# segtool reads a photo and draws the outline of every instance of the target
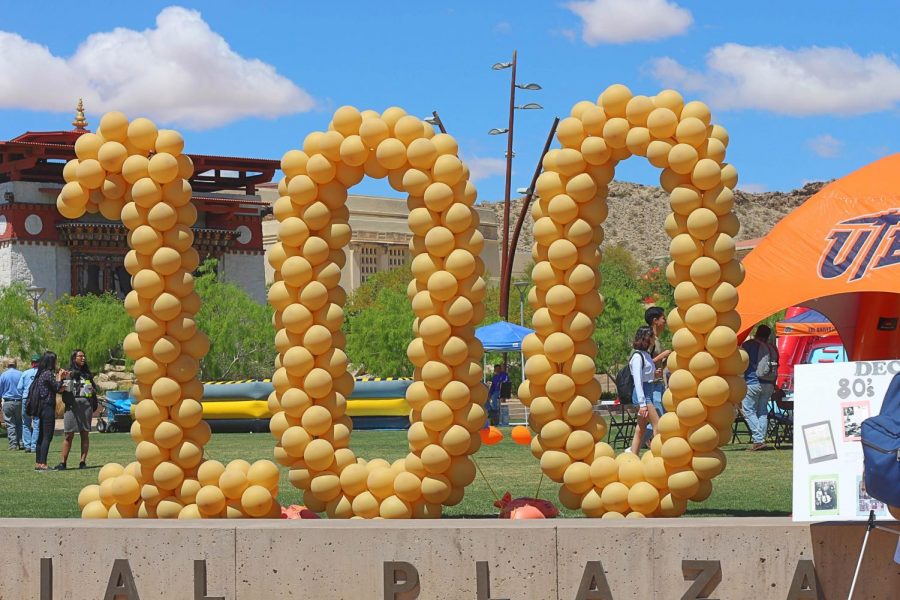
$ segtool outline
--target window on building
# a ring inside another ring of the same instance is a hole
[[[387,249],[388,261],[388,265],[389,269],[393,269],[401,267],[408,261],[409,251],[407,247],[401,246],[391,246]]]
[[[360,246],[360,269],[361,283],[365,283],[369,277],[378,272],[378,264],[379,246],[370,244]]]
[[[120,298],[124,298],[131,289],[130,276],[124,266],[114,264],[122,259],[118,257],[108,260],[86,260],[82,257],[75,256],[73,262],[73,274],[75,278],[72,284],[71,294],[76,295],[112,293]]]

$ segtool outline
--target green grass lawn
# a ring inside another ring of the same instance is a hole
[[[108,462],[132,462],[134,445],[128,434],[96,434],[91,434],[90,469],[59,472],[34,472],[34,454],[6,451],[5,439],[0,446],[0,517],[78,517],[77,495],[84,485],[95,483],[99,467]],[[743,444],[723,448],[728,457],[728,468],[714,482],[714,491],[706,502],[689,504],[688,516],[785,516],[790,513],[791,493],[792,450],[747,453]],[[453,517],[490,517],[496,515],[491,488],[500,495],[508,491],[514,496],[535,496],[541,475],[538,461],[532,457],[528,448],[515,445],[508,437],[493,447],[483,446],[474,457],[485,477],[478,476],[459,505],[445,509],[445,515]],[[274,440],[267,434],[215,434],[206,448],[207,457],[224,463],[239,458],[248,460],[271,459]],[[407,454],[405,431],[358,431],[353,434],[351,446],[360,457],[393,460]],[[287,480],[287,469],[283,469],[280,497],[281,504],[299,504],[300,494]],[[544,478],[539,495],[557,502],[556,493],[558,485]],[[48,463],[52,466],[58,462],[62,435],[54,438]],[[69,464],[78,465],[77,439]],[[579,512],[562,510],[568,516],[580,516]]]

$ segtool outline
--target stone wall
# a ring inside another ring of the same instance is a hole
[[[58,298],[60,294],[68,292],[71,288],[71,275],[69,253],[67,248],[42,244],[29,244],[8,241],[0,244],[0,285],[4,286],[16,282],[21,282],[28,286],[44,287],[46,291],[42,300],[49,301]]]
[[[127,370],[125,366],[106,364],[101,372],[95,376],[95,382],[98,388],[103,392],[120,390],[121,391],[129,391],[136,381],[133,373]]]
[[[574,519],[546,521],[455,520],[428,521],[181,521],[175,522],[0,519],[0,545],[6,553],[0,596],[5,600],[45,598],[236,599],[277,598],[431,600],[651,599],[704,598],[749,599],[846,598],[866,524],[802,524],[783,518],[732,518],[624,521]],[[900,566],[891,561],[898,537],[876,530],[871,535],[855,598],[889,599],[900,589]]]
[[[243,288],[256,302],[263,304],[267,302],[267,294],[264,264],[265,260],[263,255],[258,253],[239,254],[235,253],[228,253],[222,256],[219,265],[220,273],[223,280],[232,282]]]

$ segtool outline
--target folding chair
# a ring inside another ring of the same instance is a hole
[[[752,435],[749,426],[740,410],[739,409],[733,423],[732,432],[733,433],[731,443],[734,444],[747,444],[752,442]]]

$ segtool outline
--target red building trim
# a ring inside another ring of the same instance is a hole
[[[0,141],[0,183],[8,181],[26,181],[64,184],[62,172],[66,162],[75,158],[74,143],[83,132],[77,131],[62,131],[58,132],[29,132],[9,141]],[[271,182],[281,163],[277,160],[254,158],[230,157],[196,154],[190,154],[196,171],[190,182],[195,192],[211,192],[240,189],[249,195],[255,194],[256,186]]]

